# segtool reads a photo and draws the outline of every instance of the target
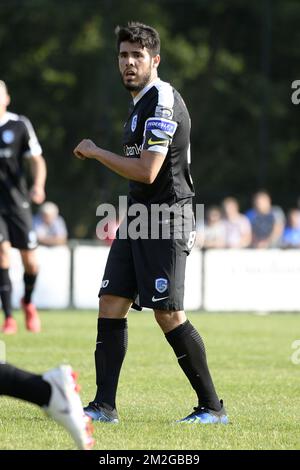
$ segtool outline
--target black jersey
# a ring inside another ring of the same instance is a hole
[[[7,112],[0,120],[0,210],[2,213],[9,212],[15,208],[27,208],[29,203],[27,191],[27,187],[24,174],[24,158],[28,157],[41,155],[42,151],[33,128],[30,122],[26,117]]]
[[[134,107],[129,116],[124,129],[123,149],[125,157],[134,158],[139,158],[143,149],[159,152],[166,156],[162,166],[155,180],[151,185],[130,180],[130,201],[147,204],[156,203],[166,203],[171,205],[182,199],[189,198],[195,194],[189,168],[190,164],[190,119],[188,111],[184,102],[180,95],[170,84],[157,79],[140,92],[133,101]]]

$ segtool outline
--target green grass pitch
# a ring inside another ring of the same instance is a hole
[[[190,314],[189,317],[205,340],[210,368],[220,397],[224,399],[230,420],[230,426],[208,426],[175,424],[176,420],[190,413],[196,404],[194,393],[178,365],[174,355],[150,312],[140,313],[131,312],[129,318],[129,347],[121,375],[117,399],[120,418],[120,425],[95,424],[96,449],[110,450],[117,449],[169,450],[236,449],[300,449],[300,364],[293,363],[291,359],[293,352],[292,343],[300,337],[300,316],[296,314],[277,314],[265,316],[246,314]],[[81,395],[84,404],[93,399],[95,390],[94,353],[97,316],[95,312],[79,311],[41,312],[43,331],[40,335],[33,335],[25,331],[21,314],[16,314],[20,332],[12,337],[0,337],[6,343],[7,361],[23,368],[40,373],[61,363],[69,363],[80,373],[79,380],[82,387]],[[6,397],[0,397],[0,449],[73,449],[74,445],[66,431],[44,415],[38,407]]]

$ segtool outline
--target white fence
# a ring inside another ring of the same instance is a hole
[[[39,247],[37,251],[40,270],[33,299],[37,306],[41,308],[51,308],[56,309],[69,307],[70,302],[70,280],[71,258],[71,250],[67,247],[59,247],[51,248]],[[13,287],[13,295],[12,302],[14,308],[18,308],[20,304],[20,300],[24,293],[23,274],[23,270],[19,252],[13,248],[12,254],[10,274]]]
[[[196,310],[203,308],[208,311],[300,311],[300,250],[210,250],[204,253],[194,248],[188,259],[187,264],[185,288],[185,309]],[[97,308],[98,302],[97,297],[109,249],[102,246],[77,245],[73,248],[63,247],[50,248],[38,247],[40,271],[33,299],[39,308],[63,309],[71,306],[75,308]],[[18,308],[23,292],[23,272],[18,250],[13,250],[12,257],[11,276],[13,284],[13,306]]]
[[[206,252],[204,262],[205,282],[203,307],[209,311],[300,311],[300,250],[277,250],[211,250]]]

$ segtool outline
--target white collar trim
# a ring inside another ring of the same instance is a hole
[[[135,106],[140,99],[146,94],[149,89],[153,87],[156,83],[160,81],[160,79],[158,78],[156,78],[146,86],[138,93],[133,100],[134,106]]]
[[[10,117],[10,113],[6,112],[5,112],[3,116],[0,119],[0,126],[3,126],[9,121]]]

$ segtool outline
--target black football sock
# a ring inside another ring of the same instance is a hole
[[[31,298],[32,294],[35,284],[37,278],[37,274],[29,274],[25,272],[24,275],[25,293],[24,298],[24,302],[25,304],[29,304],[31,302]]]
[[[0,268],[0,296],[2,304],[2,307],[6,318],[7,318],[12,315],[11,300],[12,287],[9,275],[9,270],[7,269]]]
[[[212,381],[208,367],[206,358],[205,347],[202,339],[197,331],[188,320],[165,335],[167,340],[172,347],[177,357],[180,366],[197,394],[199,405],[216,411],[220,410],[221,406]]]
[[[9,364],[0,363],[0,395],[5,395],[21,399],[42,406],[48,406],[51,394],[51,387],[49,383],[43,380],[42,376],[30,373],[19,369]]]
[[[118,319],[98,318],[98,331],[95,354],[96,379],[97,387],[95,402],[108,405],[113,408],[117,407],[115,401],[119,377],[122,364],[127,350],[128,338],[127,319]]]

